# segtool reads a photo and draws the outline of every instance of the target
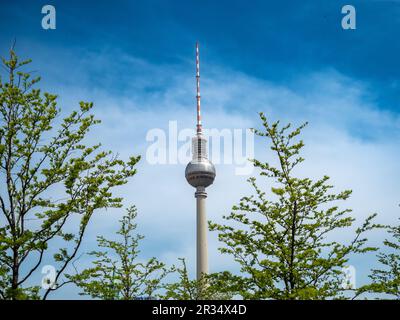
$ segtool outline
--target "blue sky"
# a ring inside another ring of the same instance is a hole
[[[400,1],[373,0],[351,1],[357,11],[357,31],[343,31],[340,24],[342,7],[346,1],[295,1],[202,1],[201,5],[194,1],[90,1],[52,1],[57,10],[57,30],[45,32],[40,27],[42,1],[20,1],[3,1],[2,6],[0,27],[2,31],[0,37],[3,52],[15,36],[23,49],[25,39],[50,47],[62,49],[72,54],[78,50],[102,51],[106,47],[117,48],[158,64],[179,62],[193,53],[193,39],[198,39],[206,49],[203,54],[207,61],[237,69],[256,77],[285,83],[297,75],[329,66],[352,77],[368,81],[373,87],[381,106],[396,111],[400,110],[396,102],[399,98],[399,66],[400,44],[397,40],[400,23]]]
[[[400,1],[369,0],[357,1],[63,1],[19,1],[2,0],[0,14],[0,55],[5,56],[15,37],[17,41],[16,51],[20,56],[34,58],[30,68],[42,76],[43,89],[59,94],[60,106],[67,112],[75,108],[79,100],[94,101],[95,114],[104,122],[88,137],[88,141],[102,141],[105,146],[125,157],[131,154],[146,154],[149,143],[146,139],[147,131],[156,128],[167,129],[169,120],[178,121],[178,128],[191,128],[194,124],[194,45],[197,39],[201,47],[202,104],[205,126],[212,128],[247,128],[259,125],[256,113],[263,110],[271,118],[298,123],[308,120],[310,125],[305,132],[307,162],[300,173],[316,177],[328,174],[338,189],[354,189],[354,195],[347,205],[352,208],[359,222],[372,212],[379,212],[380,222],[394,223],[399,216],[399,201],[400,173],[398,169],[400,126],[400,41]],[[157,255],[169,263],[176,263],[177,257],[187,257],[190,269],[194,273],[194,204],[193,191],[183,178],[184,164],[154,166],[142,159],[137,176],[125,187],[118,191],[126,200],[126,205],[134,203],[138,206],[140,231],[146,235],[143,250],[144,257]],[[209,192],[209,217],[218,221],[249,189],[244,182],[247,177],[234,175],[234,165],[218,165],[217,180]],[[89,231],[84,249],[93,249],[96,234],[112,234],[116,229],[120,210],[98,216]],[[238,269],[229,259],[218,255],[216,235],[210,235],[210,270]],[[357,30],[341,29],[341,7],[346,4],[354,4],[357,14]],[[41,7],[46,4],[54,5],[57,12],[57,30],[41,29]],[[361,284],[376,259],[371,255],[363,260],[355,257],[353,262],[357,268]],[[269,159],[270,155],[261,141],[256,141],[256,156]],[[67,288],[56,297],[76,297],[74,289]],[[384,234],[376,234],[370,238],[378,244],[383,238]]]

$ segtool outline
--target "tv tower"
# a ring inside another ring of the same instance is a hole
[[[196,188],[195,196],[196,200],[197,230],[197,280],[201,280],[203,274],[208,274],[208,259],[207,236],[206,202],[207,194],[205,188],[211,185],[214,181],[216,174],[215,167],[207,157],[207,141],[202,132],[202,126],[200,108],[200,81],[199,58],[199,46],[197,41],[196,43],[196,82],[197,92],[196,96],[197,104],[197,119],[196,134],[192,139],[192,161],[190,161],[186,167],[185,174],[186,179],[190,185]]]

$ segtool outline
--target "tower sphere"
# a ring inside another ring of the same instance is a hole
[[[216,174],[215,168],[213,164],[209,160],[205,158],[195,159],[188,163],[185,170],[185,175],[186,179],[191,186],[196,187],[203,187],[205,188],[211,185],[214,181]]]

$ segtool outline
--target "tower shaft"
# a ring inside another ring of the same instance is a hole
[[[203,275],[208,274],[208,254],[207,231],[206,204],[206,200],[207,194],[204,187],[197,187],[195,194],[196,200],[197,227],[197,280],[200,281]]]

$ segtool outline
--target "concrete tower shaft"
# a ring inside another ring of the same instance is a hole
[[[206,203],[207,194],[204,187],[197,187],[195,194],[196,201],[197,231],[196,229],[197,235],[196,240],[197,244],[196,253],[196,270],[197,280],[201,280],[203,274],[208,274],[209,271],[208,266],[208,251],[207,230]]]

